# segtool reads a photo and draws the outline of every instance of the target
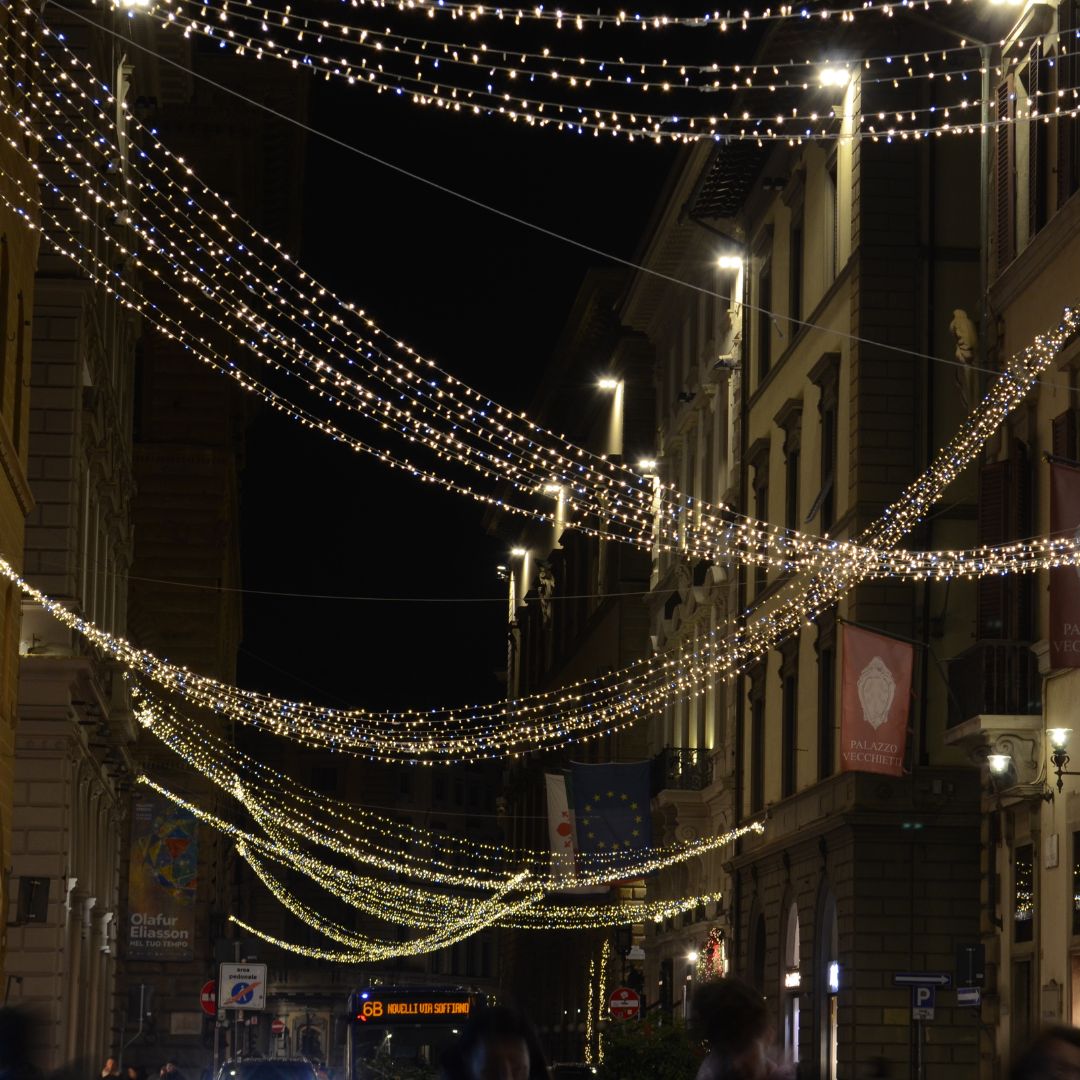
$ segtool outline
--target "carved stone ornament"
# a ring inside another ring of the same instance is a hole
[[[876,731],[886,722],[896,693],[896,682],[891,672],[880,656],[875,656],[862,671],[857,682],[858,697],[863,710],[863,719]]]

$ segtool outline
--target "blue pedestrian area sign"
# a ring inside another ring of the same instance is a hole
[[[220,967],[218,985],[219,989],[217,1006],[219,1011],[227,1009],[260,1010],[265,1009],[266,993],[267,965],[251,963],[222,963]]]

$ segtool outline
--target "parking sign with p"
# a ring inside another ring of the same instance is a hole
[[[935,1003],[936,988],[931,985],[916,985],[912,988],[912,1018],[918,1020],[933,1020]]]

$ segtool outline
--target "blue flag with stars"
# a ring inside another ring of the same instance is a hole
[[[650,764],[646,761],[630,763],[588,764],[572,763],[569,781],[572,788],[578,848],[579,853],[615,854],[639,850],[651,845]]]

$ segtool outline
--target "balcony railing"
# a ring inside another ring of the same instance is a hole
[[[1041,711],[1041,684],[1037,661],[1027,642],[984,641],[978,643],[950,661],[948,672],[949,694],[949,727],[955,726],[977,715],[1038,715]]]
[[[710,785],[713,778],[713,765],[710,752],[706,750],[666,747],[652,759],[651,789],[654,796],[665,790],[701,791]]]

